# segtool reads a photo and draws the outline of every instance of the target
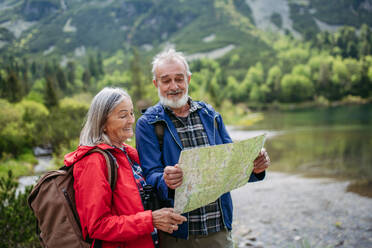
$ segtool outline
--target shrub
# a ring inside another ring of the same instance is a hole
[[[38,239],[35,232],[35,227],[36,219],[33,214],[27,203],[27,197],[31,190],[31,187],[26,188],[24,192],[17,192],[18,183],[15,180],[11,171],[9,171],[7,177],[0,177],[0,182],[0,247],[12,247],[33,248],[40,247]]]
[[[52,110],[47,122],[48,136],[50,143],[53,147],[54,152],[59,153],[62,146],[69,146],[71,140],[78,138],[84,122],[85,117],[89,107],[89,105],[72,99],[64,99],[60,102],[60,106]]]

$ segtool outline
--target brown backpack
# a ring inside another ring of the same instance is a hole
[[[79,217],[76,209],[73,184],[74,180],[73,175],[73,165],[68,167],[64,166],[58,170],[50,171],[42,176],[32,190],[28,198],[28,203],[37,219],[37,226],[36,231],[41,243],[42,247],[55,248],[63,247],[74,248],[87,248],[91,246],[92,240],[88,237],[84,240],[81,229]],[[108,179],[112,192],[115,188],[117,177],[117,165],[114,157],[108,151],[97,148],[94,148],[85,155],[85,156],[95,152],[99,152],[105,157],[108,171]],[[100,242],[94,242],[96,247]]]

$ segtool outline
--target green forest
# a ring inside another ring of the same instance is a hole
[[[195,99],[207,101],[223,113],[228,124],[241,123],[249,109],[278,108],[290,105],[311,103],[323,105],[328,105],[338,102],[356,102],[361,103],[370,101],[372,96],[372,34],[367,25],[362,25],[359,36],[353,27],[344,27],[335,33],[321,32],[307,42],[300,41],[289,36],[269,34],[265,36],[270,46],[271,56],[265,61],[260,61],[245,68],[241,55],[236,53],[218,60],[202,59],[192,61],[190,65],[193,74],[190,85],[190,95]],[[2,163],[6,165],[14,160],[32,161],[32,148],[36,146],[51,146],[57,157],[76,145],[80,130],[92,96],[105,86],[117,86],[128,90],[136,106],[137,119],[141,109],[157,102],[156,92],[151,82],[150,65],[151,57],[133,48],[128,52],[118,51],[115,55],[104,58],[101,53],[91,53],[80,61],[69,61],[64,67],[55,59],[50,61],[8,56],[1,58],[0,81],[0,93],[2,105],[0,117],[0,151]],[[1,176],[8,171],[9,166],[1,166]]]

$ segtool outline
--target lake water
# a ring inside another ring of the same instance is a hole
[[[264,119],[247,128],[243,131],[231,131],[232,138],[238,139],[266,132],[268,136],[265,146],[269,153],[272,161],[271,169],[279,171],[290,172],[303,173],[309,176],[326,176],[351,180],[355,183],[349,186],[349,190],[368,196],[372,197],[372,104],[362,105],[343,106],[324,108],[317,108],[287,111],[280,111],[264,112]]]
[[[33,151],[39,156],[36,156],[36,157],[38,161],[37,165],[34,167],[34,171],[35,175],[29,176],[23,176],[17,179],[19,184],[17,190],[17,192],[24,192],[26,186],[34,185],[39,178],[39,176],[45,172],[50,169],[52,161],[52,156],[50,155],[45,155],[49,153],[37,152]],[[47,151],[40,148],[38,148],[38,151]]]

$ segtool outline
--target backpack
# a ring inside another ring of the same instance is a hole
[[[78,248],[89,248],[93,242],[88,236],[85,240],[83,239],[79,217],[76,209],[73,184],[74,183],[73,170],[74,165],[68,166],[64,166],[58,170],[49,171],[42,176],[32,190],[28,198],[28,204],[36,217],[36,232],[43,248],[48,247],[57,248],[61,247]],[[117,177],[117,167],[115,159],[111,153],[105,150],[98,148],[94,148],[83,156],[96,152],[101,153],[105,158],[108,171],[108,179],[112,192],[115,188]],[[94,247],[100,246],[101,241],[94,241]]]

